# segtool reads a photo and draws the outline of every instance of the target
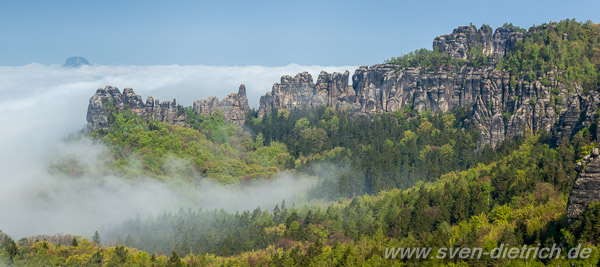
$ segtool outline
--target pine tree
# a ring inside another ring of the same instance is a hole
[[[101,246],[101,239],[98,231],[95,231],[94,235],[93,236],[92,240],[96,245]]]
[[[173,249],[171,257],[170,256],[167,262],[167,266],[171,266],[176,267],[185,266],[184,262],[181,259]]]

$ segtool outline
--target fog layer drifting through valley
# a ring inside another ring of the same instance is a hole
[[[328,67],[291,65],[279,67],[248,66],[242,67],[190,66],[86,66],[79,68],[69,68],[32,64],[18,67],[0,67],[0,160],[0,230],[16,238],[39,234],[69,233],[89,236],[96,230],[139,215],[144,216],[166,212],[175,212],[180,208],[204,209],[223,208],[229,211],[272,207],[283,199],[289,202],[301,199],[314,184],[314,178],[282,174],[272,180],[244,186],[221,186],[201,177],[193,188],[172,185],[150,178],[125,179],[107,174],[104,161],[108,153],[103,146],[86,139],[65,142],[65,137],[84,128],[88,101],[97,88],[111,85],[120,88],[131,87],[144,98],[150,95],[161,100],[177,99],[181,105],[191,105],[193,100],[213,96],[221,98],[237,90],[238,85],[245,82],[251,107],[257,107],[258,99],[283,75],[291,75],[307,70],[315,80],[320,70],[342,72],[346,70],[354,70],[353,66]],[[76,159],[86,170],[85,175],[76,178],[57,175],[49,171],[49,165],[63,159]]]

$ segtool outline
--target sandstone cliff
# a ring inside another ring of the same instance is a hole
[[[110,107],[113,106],[116,110],[123,111],[127,109],[147,120],[155,120],[181,126],[185,125],[185,115],[184,108],[176,103],[176,100],[159,102],[159,100],[149,96],[144,104],[141,96],[136,94],[131,88],[125,88],[122,93],[115,87],[107,86],[104,88],[99,88],[89,101],[87,116],[87,127],[89,131],[109,128],[108,116]],[[221,110],[225,117],[226,121],[243,126],[245,119],[245,115],[249,109],[245,86],[241,84],[238,93],[232,93],[220,101],[215,97],[211,97],[207,100],[198,100],[194,101],[193,109],[199,114],[212,114],[217,110]]]
[[[568,200],[567,209],[567,216],[570,223],[573,223],[582,212],[586,209],[588,205],[594,201],[600,201],[600,152],[598,148],[594,148],[591,154],[584,157],[583,161],[577,163],[578,174]]]
[[[272,91],[261,97],[259,105],[259,117],[271,112],[275,109],[291,109],[330,105],[335,106],[339,103],[345,104],[349,102],[347,97],[353,97],[354,93],[352,89],[348,84],[348,80],[349,72],[332,74],[322,71],[319,76],[315,85],[311,75],[306,72],[300,73],[293,77],[287,75],[282,77],[280,83],[275,83],[272,88]]]
[[[421,68],[401,68],[392,64],[383,64],[371,66],[362,66],[355,71],[352,77],[352,85],[348,85],[348,72],[329,74],[325,72],[320,73],[316,84],[308,72],[300,73],[294,77],[284,76],[260,100],[259,117],[278,109],[293,109],[323,105],[328,105],[340,108],[349,108],[358,113],[367,114],[394,112],[408,107],[416,110],[447,111],[459,106],[470,106],[471,117],[470,121],[480,129],[481,135],[479,142],[480,147],[486,145],[495,146],[503,140],[525,133],[536,133],[540,131],[554,132],[557,138],[574,134],[579,129],[592,125],[595,119],[596,108],[600,102],[600,95],[596,92],[584,92],[578,84],[565,84],[558,82],[556,70],[548,72],[544,81],[528,81],[511,78],[508,72],[496,70],[494,64],[498,58],[502,57],[526,34],[507,27],[499,27],[492,35],[492,29],[488,26],[483,26],[479,30],[472,26],[463,26],[454,30],[452,34],[437,37],[433,43],[434,49],[464,60],[470,48],[479,48],[490,58],[488,65],[477,68],[463,66],[460,70],[447,71],[441,70],[428,70]]]
[[[283,76],[280,84],[275,84],[272,91],[261,97],[259,117],[276,109],[292,109],[324,105],[330,105],[336,107],[349,107],[356,112],[364,114],[395,112],[407,106],[418,111],[449,111],[458,106],[471,105],[471,122],[479,127],[481,134],[480,145],[495,145],[504,140],[527,132],[536,133],[540,131],[554,132],[557,137],[570,136],[580,129],[591,125],[595,118],[596,107],[600,102],[600,97],[597,92],[584,93],[580,86],[575,85],[567,86],[556,81],[554,71],[547,74],[548,84],[544,85],[539,81],[530,82],[518,81],[512,87],[509,74],[491,67],[483,68],[464,68],[460,71],[448,72],[427,72],[420,68],[397,69],[393,65],[385,64],[369,67],[363,66],[356,70],[352,78],[353,86],[346,85],[347,72],[343,74],[337,73],[329,74],[322,72],[315,85],[308,73],[302,73],[293,77]]]

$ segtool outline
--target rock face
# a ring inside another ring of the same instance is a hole
[[[509,73],[490,68],[465,68],[453,72],[443,71],[427,72],[420,68],[396,69],[394,65],[384,64],[369,67],[363,66],[356,70],[352,78],[353,86],[346,85],[347,74],[321,72],[316,85],[308,73],[302,73],[293,77],[283,76],[280,84],[275,84],[272,91],[260,98],[259,117],[276,109],[293,109],[323,105],[338,107],[349,107],[356,112],[364,114],[395,112],[408,106],[418,111],[430,110],[434,112],[451,110],[457,106],[471,105],[471,122],[479,127],[481,134],[480,145],[489,145],[493,147],[503,140],[528,132],[535,133],[541,131],[556,132],[557,137],[569,136],[584,127],[590,126],[594,119],[596,106],[600,103],[598,92],[584,93],[580,86],[575,86],[571,89],[555,80],[555,73],[550,71],[547,75],[548,83],[519,81],[511,85]]]
[[[490,26],[485,25],[478,29],[472,25],[470,26],[461,26],[454,30],[451,34],[439,36],[434,39],[433,46],[434,50],[436,49],[440,52],[446,53],[456,58],[462,59],[466,59],[469,49],[481,49],[484,54],[496,59],[503,57],[508,51],[512,49],[517,41],[523,38],[524,33],[516,31],[513,27],[498,27],[494,33]]]
[[[575,222],[579,214],[580,214],[585,210],[588,205],[594,201],[600,201],[600,160],[598,148],[594,148],[591,154],[584,157],[583,161],[577,163],[578,174],[568,200],[567,209],[567,216],[570,223]]]
[[[122,112],[127,109],[147,120],[155,120],[181,126],[185,126],[185,115],[184,108],[176,103],[176,100],[162,102],[149,96],[144,104],[141,96],[136,94],[131,88],[125,88],[122,93],[115,87],[107,86],[104,88],[99,88],[89,101],[87,116],[87,127],[89,131],[109,128],[109,121],[108,117],[110,107]],[[212,97],[207,100],[195,100],[193,109],[199,114],[212,114],[217,110],[221,110],[225,116],[226,121],[243,126],[245,119],[245,115],[249,108],[246,93],[245,86],[241,84],[238,94],[234,93],[219,101],[216,97]]]
[[[315,85],[309,73],[299,73],[295,77],[283,76],[280,83],[276,83],[270,91],[260,99],[259,117],[278,109],[293,109],[326,105],[342,108],[349,108],[361,114],[371,114],[393,112],[409,107],[418,111],[430,110],[434,112],[451,110],[459,106],[470,106],[470,121],[480,129],[479,147],[489,145],[494,147],[503,140],[525,133],[536,133],[540,131],[554,132],[558,138],[572,135],[580,129],[591,125],[594,120],[596,106],[600,103],[600,98],[597,92],[584,92],[579,85],[568,86],[557,81],[557,71],[547,72],[545,81],[525,81],[511,78],[508,72],[501,71],[494,69],[494,62],[505,54],[526,34],[507,27],[498,28],[492,35],[492,29],[488,26],[484,26],[478,30],[473,26],[465,26],[455,29],[452,34],[437,37],[433,44],[434,48],[458,58],[465,58],[469,48],[480,48],[490,57],[490,64],[479,68],[463,67],[459,70],[448,71],[438,70],[430,71],[420,68],[410,68],[402,69],[395,65],[387,64],[360,67],[353,73],[351,86],[347,84],[348,72],[329,74],[321,71]]]
[[[354,94],[352,90],[348,91],[349,88],[348,81],[349,72],[328,74],[330,73],[322,71],[319,76],[315,85],[311,75],[307,72],[300,73],[293,77],[287,75],[282,77],[280,83],[275,83],[270,92],[260,98],[259,117],[271,112],[275,109],[291,109],[330,105],[335,106],[339,103],[344,104],[348,102],[349,93],[353,96]]]
[[[215,97],[210,97],[205,100],[195,100],[193,104],[193,109],[199,114],[207,114],[212,115],[216,110],[221,110],[227,121],[239,125],[244,125],[246,113],[249,111],[248,99],[247,101],[246,90],[244,83],[239,88],[238,93],[232,93],[220,101]]]

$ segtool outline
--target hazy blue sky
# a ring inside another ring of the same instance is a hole
[[[124,1],[23,1],[1,0],[0,7],[0,65],[22,65],[34,62],[45,64],[62,64],[67,57],[77,55],[85,57],[93,64],[133,64],[137,65],[160,64],[255,65],[285,65],[290,63],[328,65],[363,65],[379,63],[385,59],[423,47],[431,48],[433,37],[450,32],[457,26],[473,23],[479,26],[485,22],[495,28],[507,21],[526,28],[534,24],[570,18],[600,22],[600,1],[426,1],[334,1],[330,0],[310,1]]]

